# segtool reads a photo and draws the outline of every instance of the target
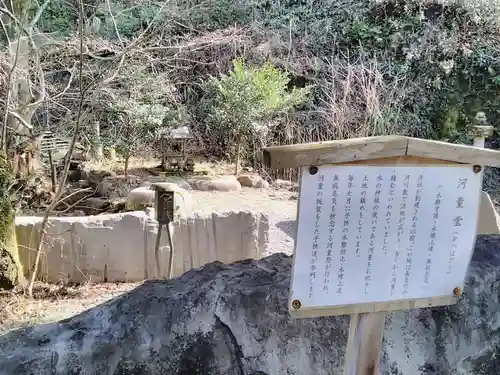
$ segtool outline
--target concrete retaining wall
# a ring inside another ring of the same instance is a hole
[[[156,221],[141,210],[127,213],[80,217],[57,217],[51,218],[44,247],[39,275],[41,279],[51,282],[64,281],[82,282],[89,281],[97,282],[108,281],[139,281],[145,278],[146,257],[149,277],[154,277],[156,273],[154,250],[158,226]],[[216,260],[226,263],[249,258],[258,259],[265,253],[269,226],[267,215],[242,211],[192,215],[187,219],[178,220],[174,225],[174,277],[180,275],[189,270]],[[15,222],[21,261],[28,276],[34,260],[41,221],[41,217],[18,217]],[[160,250],[161,268],[159,277],[167,277],[169,251],[166,228],[162,234]]]

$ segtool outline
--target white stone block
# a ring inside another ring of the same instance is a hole
[[[160,275],[156,275],[154,250],[158,225],[150,213],[136,211],[117,214],[77,217],[56,217],[50,218],[40,266],[40,278],[49,282],[66,281],[78,282],[127,281],[139,281],[145,279],[146,266],[148,277],[165,277],[168,273],[169,246],[166,228],[163,229],[160,245]],[[266,251],[267,235],[269,228],[267,214],[243,212],[203,213],[195,213],[186,218],[180,218],[174,222],[174,276],[178,276],[189,270],[217,260],[226,263],[249,258],[260,259]],[[28,276],[35,258],[35,251],[39,236],[42,217],[18,217],[15,222],[21,261]]]

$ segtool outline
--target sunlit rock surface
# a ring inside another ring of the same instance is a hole
[[[245,261],[227,265],[213,263],[170,281],[150,281],[124,295],[72,318],[58,323],[18,330],[0,337],[0,375],[89,375],[223,374],[227,375],[342,374],[344,353],[348,327],[348,317],[340,317],[294,320],[287,315],[287,301],[290,278],[291,258],[280,253],[258,261]],[[480,237],[477,242],[463,297],[458,305],[446,308],[424,309],[388,314],[383,346],[382,374],[407,375],[486,374],[496,375],[500,373],[500,362],[497,358],[500,321],[499,286],[500,254],[500,237]]]

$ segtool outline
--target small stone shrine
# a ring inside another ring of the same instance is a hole
[[[194,170],[194,161],[188,154],[188,143],[194,138],[186,125],[175,129],[167,129],[164,133],[160,135],[160,146],[162,154],[162,167],[168,171],[173,170],[193,172]]]

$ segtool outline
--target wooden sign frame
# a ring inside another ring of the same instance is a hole
[[[457,165],[480,166],[482,176],[485,166],[500,167],[500,151],[484,149],[484,139],[492,134],[493,126],[476,126],[474,130],[474,147],[400,136],[392,136],[372,137],[294,145],[269,147],[264,150],[264,163],[270,168],[295,168],[331,164],[354,165],[358,164],[381,165]],[[300,317],[326,316],[339,313],[350,314],[350,324],[345,357],[344,375],[378,375],[380,371],[380,356],[386,311],[456,304],[460,291],[455,291],[451,295],[422,300],[396,301],[382,305],[373,303],[372,312],[359,313],[354,306],[345,307],[339,306],[333,309],[324,309],[320,312],[302,311]],[[477,214],[481,216],[481,210],[493,211],[488,228],[478,220],[476,234],[489,234],[488,229],[496,233],[500,232],[498,216],[494,211],[491,202],[484,202],[488,196],[481,190],[477,199],[481,199]]]
[[[456,303],[460,297],[463,286],[463,281],[457,290],[450,290],[450,294],[436,297],[416,299],[408,299],[382,302],[333,306],[322,308],[315,308],[309,309],[300,307],[294,308],[294,302],[290,297],[289,302],[289,311],[291,316],[295,318],[309,318],[326,316],[347,315],[366,313],[385,312],[391,311],[452,305]],[[411,156],[404,156],[400,157],[394,157],[337,164],[340,166],[358,165],[379,166],[434,166],[450,167],[457,166],[463,168],[469,168],[473,169],[476,166],[453,163],[437,160]],[[299,197],[297,207],[297,224],[299,219],[301,188],[301,184],[299,184]],[[291,280],[294,280],[294,274],[296,257],[294,255],[293,259]],[[478,202],[476,215],[478,216],[480,204]],[[294,249],[294,254],[296,254],[296,248],[297,244],[295,240]],[[480,200],[480,190],[476,199]]]

